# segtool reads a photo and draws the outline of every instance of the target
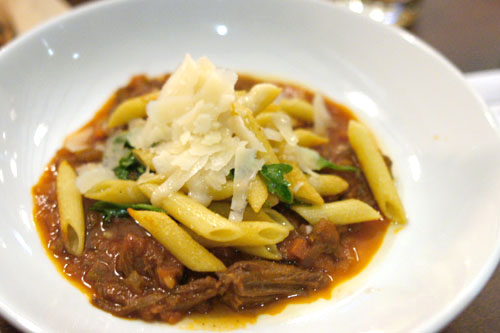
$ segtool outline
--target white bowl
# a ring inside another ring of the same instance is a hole
[[[256,324],[247,326],[248,330],[272,332],[313,330],[318,332],[401,331],[436,331],[460,312],[479,291],[493,271],[500,254],[500,145],[498,133],[487,115],[486,107],[466,84],[460,73],[437,53],[414,37],[400,30],[380,25],[325,2],[293,0],[279,1],[256,0],[182,1],[101,1],[74,11],[22,37],[0,51],[0,173],[2,218],[0,222],[0,307],[2,314],[20,328],[35,331],[176,331],[178,327],[120,319],[91,306],[86,296],[62,277],[46,254],[32,220],[31,188],[67,134],[83,125],[114,90],[136,73],[158,74],[173,70],[187,51],[195,57],[206,55],[219,65],[240,71],[265,74],[294,80],[320,90],[337,101],[347,104],[374,130],[393,161],[397,184],[409,216],[409,225],[388,240],[366,271],[349,283],[339,286],[331,300],[320,300],[311,304],[290,306],[278,316],[261,316]]]

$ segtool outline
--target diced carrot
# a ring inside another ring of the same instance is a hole
[[[302,238],[299,237],[294,240],[289,249],[289,254],[301,260],[305,258],[307,253],[307,248],[308,248],[306,239]]]

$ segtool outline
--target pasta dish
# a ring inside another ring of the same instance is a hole
[[[391,161],[380,152],[372,135],[346,108],[302,87],[282,82],[267,82],[216,67],[205,57],[195,60],[188,55],[173,74],[155,78],[135,76],[126,87],[118,90],[88,124],[67,138],[33,189],[35,220],[44,244],[64,274],[88,292],[94,305],[117,316],[175,323],[191,313],[209,313],[214,306],[223,306],[235,311],[246,311],[296,297],[303,297],[328,288],[361,270],[378,248],[389,222],[404,224],[407,220],[390,171]]]

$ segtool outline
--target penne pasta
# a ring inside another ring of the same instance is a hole
[[[271,244],[273,245],[255,246],[245,246],[237,247],[238,250],[245,253],[266,259],[271,260],[281,260],[282,256],[277,247],[275,244]]]
[[[217,241],[208,239],[192,231],[187,230],[187,232],[191,234],[194,239],[204,246],[210,248],[214,247],[253,246],[258,246],[274,244],[281,242],[288,236],[289,230],[285,227],[275,222],[259,221],[242,221],[237,224],[241,227],[242,233],[239,238],[229,241]]]
[[[139,160],[139,162],[147,167],[152,171],[156,171],[153,163],[153,158],[155,157],[155,153],[150,150],[142,149],[134,149],[133,152],[134,156]]]
[[[339,176],[326,174],[316,174],[308,177],[309,183],[317,190],[320,195],[325,196],[336,195],[341,193],[347,190],[349,186],[348,182]]]
[[[163,213],[148,211],[137,211],[132,209],[128,209],[128,213],[143,227],[175,257],[184,265],[191,270],[199,272],[213,272],[225,270],[226,268],[220,260],[198,243],[172,219],[167,215]]]
[[[144,95],[129,99],[125,101],[118,105],[109,118],[107,125],[108,128],[113,128],[127,124],[131,120],[137,118],[142,118],[146,116],[146,107],[147,103],[158,98],[159,91]]]
[[[75,182],[77,174],[67,161],[64,160],[59,164],[56,182],[57,204],[59,213],[59,217],[61,232],[63,236],[63,242],[66,249],[69,253],[78,256],[82,254],[85,242],[85,220],[83,207],[82,196],[76,186]]]
[[[314,121],[314,109],[312,105],[308,102],[297,98],[292,99],[282,99],[279,104],[280,109],[292,117],[302,121],[305,121],[311,123]]]
[[[255,179],[251,181],[249,185],[247,199],[248,197],[248,202],[250,206],[254,212],[259,212],[267,200],[269,195],[267,187],[263,180],[257,175]]]
[[[321,145],[329,142],[329,139],[325,137],[319,135],[309,130],[300,128],[295,130],[294,131],[294,132],[298,139],[298,143],[300,146],[307,147],[311,147]]]
[[[341,225],[346,224],[356,223],[381,219],[382,217],[379,212],[367,204],[357,199],[347,199],[347,200],[332,202],[319,206],[309,206],[299,205],[291,206],[291,209],[295,211],[311,224],[316,224],[322,219],[326,219],[332,222],[332,223]]]
[[[255,114],[256,114],[263,110],[274,101],[279,94],[281,93],[282,89],[273,84],[267,83],[261,83],[253,86],[248,93],[239,100],[241,104],[247,107]]]
[[[256,120],[259,125],[263,127],[275,127],[274,125],[274,121],[273,114],[277,112],[266,112],[268,111],[258,114],[255,118]],[[292,127],[295,127],[299,125],[299,122],[294,118],[290,117],[290,119]]]
[[[264,205],[266,207],[273,207],[279,204],[280,200],[279,199],[276,195],[272,194],[269,194],[268,198]]]
[[[243,216],[243,221],[261,221],[274,222],[273,218],[272,218],[262,211],[258,212],[252,211],[254,210],[246,206]],[[229,216],[231,204],[227,202],[212,202],[208,208],[212,211],[226,218]]]
[[[285,175],[285,177],[291,184],[291,189],[293,193],[296,198],[303,202],[308,203],[315,205],[323,205],[324,201],[320,194],[316,190],[308,181],[307,178],[297,165],[295,162],[285,161],[283,162],[289,164],[293,167],[291,172]]]
[[[357,156],[372,192],[381,210],[388,218],[397,223],[406,224],[406,215],[389,170],[371,134],[366,127],[358,122],[350,120],[348,127],[348,135],[350,143]]]
[[[170,215],[196,233],[208,239],[216,241],[230,241],[239,238],[243,232],[238,224],[231,221],[213,212],[198,202],[179,192],[176,192],[165,198],[158,203],[153,203],[163,209]],[[150,198],[157,186],[153,184],[141,184],[140,188],[143,193]]]
[[[247,108],[241,106],[235,105],[235,112],[242,117],[247,128],[253,132],[258,140],[263,144],[265,150],[264,152],[260,151],[257,152],[257,157],[265,160],[267,164],[274,164],[279,163],[279,160],[271,145],[265,135],[261,127],[256,120],[251,111]]]
[[[277,211],[273,209],[269,208],[263,208],[263,212],[269,216],[272,219],[278,223],[285,227],[290,231],[295,229],[295,226],[283,215]]]
[[[128,180],[106,180],[94,185],[91,189],[84,193],[85,198],[110,202],[118,204],[122,204],[145,203],[149,202],[148,197],[143,194],[136,181]]]
[[[225,184],[223,184],[219,190],[215,189],[211,187],[207,188],[210,195],[214,201],[219,201],[228,199],[232,197],[233,193],[233,188],[234,184],[232,180],[228,180]]]

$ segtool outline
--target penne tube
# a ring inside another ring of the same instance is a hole
[[[60,226],[65,248],[70,253],[77,256],[81,255],[83,251],[85,242],[85,220],[83,206],[82,196],[75,184],[77,174],[67,161],[63,160],[60,164],[57,171],[56,188],[59,216]]]
[[[305,121],[311,123],[314,121],[314,109],[312,105],[308,102],[297,98],[292,99],[282,99],[279,104],[280,109],[292,117],[302,121]]]
[[[255,118],[258,124],[263,127],[271,127],[271,128],[275,127],[274,124],[274,119],[273,114],[277,112],[263,112],[259,114],[255,117]],[[290,119],[292,127],[295,127],[299,125],[299,122],[294,118],[289,117],[291,118]]]
[[[153,162],[153,158],[155,157],[155,153],[150,150],[144,149],[134,149],[133,152],[134,156],[139,160],[139,162],[149,168],[150,170],[155,171],[155,168]]]
[[[192,231],[186,230],[197,242],[208,248],[219,247],[257,246],[275,244],[284,240],[289,235],[289,230],[276,222],[258,221],[243,221],[238,223],[243,232],[239,238],[229,241],[216,241],[208,239]]]
[[[170,195],[159,202],[154,204],[161,207],[165,212],[173,217],[178,221],[196,233],[208,239],[216,241],[230,241],[236,239],[241,236],[243,232],[238,223],[233,222],[213,212],[206,207],[182,193],[178,192]],[[153,184],[140,184],[141,191],[150,198],[155,190],[158,186]]]
[[[272,194],[269,194],[268,198],[264,205],[266,206],[264,207],[273,207],[279,204],[280,200],[279,199],[276,195]]]
[[[137,182],[130,180],[106,180],[94,185],[91,189],[84,193],[85,198],[110,202],[118,204],[122,204],[145,203],[149,202],[148,197],[143,194],[138,185]]]
[[[295,211],[311,224],[315,225],[317,223],[322,219],[326,219],[335,224],[341,225],[376,220],[380,220],[382,217],[379,212],[367,204],[357,199],[347,199],[347,200],[332,202],[319,206],[309,206],[299,205],[291,206],[291,209]]]
[[[402,224],[406,223],[406,215],[403,206],[388,168],[371,134],[366,127],[358,122],[350,120],[348,127],[348,135],[350,143],[357,156],[371,190],[383,214],[393,221]]]
[[[250,182],[247,196],[248,202],[253,211],[258,213],[267,200],[269,195],[267,187],[263,180],[262,180],[258,174],[255,179]]]
[[[144,228],[177,259],[185,266],[191,270],[199,272],[213,272],[225,270],[226,268],[220,260],[198,243],[172,219],[167,214],[150,211],[137,211],[132,209],[128,209],[128,213]]]
[[[323,196],[336,195],[341,193],[347,190],[349,186],[348,182],[339,176],[327,174],[316,174],[308,177],[309,183],[317,190],[319,194]]]
[[[294,132],[298,139],[298,145],[305,147],[311,147],[321,145],[329,142],[329,139],[325,137],[319,135],[309,130],[308,130],[300,128],[295,130],[294,131]]]
[[[265,150],[264,152],[260,151],[257,152],[257,157],[265,160],[267,164],[275,164],[280,162],[270,143],[266,137],[261,126],[258,123],[252,113],[248,108],[240,106],[241,105],[234,104],[235,108],[234,111],[243,118],[243,120],[248,129],[252,131],[255,135],[258,140],[263,144]]]
[[[282,89],[273,84],[267,83],[261,83],[253,86],[248,93],[239,100],[241,104],[247,107],[255,114],[259,113],[263,110],[275,100],[278,96],[281,93]]]
[[[252,211],[254,210],[246,206],[243,216],[243,221],[250,221],[252,220],[257,221],[261,221],[274,222],[273,218],[272,218],[262,211],[258,212]],[[226,218],[229,217],[231,204],[227,202],[212,202],[208,208],[212,211]]]
[[[110,116],[108,120],[107,127],[109,128],[113,128],[127,124],[131,120],[137,118],[142,118],[146,116],[146,106],[149,102],[158,98],[159,92],[154,92],[145,95],[133,98],[126,100],[116,107],[112,114]]]
[[[290,187],[295,197],[304,202],[309,203],[315,205],[323,205],[324,201],[320,194],[316,190],[308,181],[307,178],[295,162],[285,161],[283,162],[289,164],[293,167],[292,171],[285,175],[285,178],[289,181],[291,185]]]
[[[277,247],[275,244],[271,244],[273,245],[255,246],[245,246],[237,247],[238,250],[245,253],[266,259],[271,260],[281,260],[282,256]]]
[[[234,184],[232,180],[228,180],[225,184],[223,184],[219,190],[215,189],[211,187],[208,188],[209,193],[212,198],[212,200],[217,201],[225,200],[231,198],[233,194],[233,188]]]
[[[269,216],[272,219],[281,225],[285,227],[290,231],[295,229],[294,225],[283,215],[277,211],[273,209],[269,208],[263,208],[263,212]]]

